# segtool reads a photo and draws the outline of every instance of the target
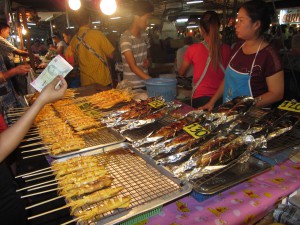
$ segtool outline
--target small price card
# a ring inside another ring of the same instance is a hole
[[[59,55],[58,55],[53,59],[52,59],[50,63],[48,65],[43,71],[34,81],[30,83],[37,91],[41,92],[44,87],[48,84],[56,77],[61,74],[64,78],[73,68],[64,58]]]
[[[295,101],[291,101],[285,100],[279,107],[278,105],[278,109],[280,109],[289,111],[298,112],[299,114],[300,110],[300,103]]]
[[[183,130],[185,131],[196,139],[198,139],[210,133],[209,132],[209,131],[203,127],[199,124],[198,123],[194,123],[190,125],[184,127]]]
[[[165,102],[161,100],[155,100],[153,101],[149,103],[148,103],[151,107],[156,108],[162,108],[160,107],[164,106]]]

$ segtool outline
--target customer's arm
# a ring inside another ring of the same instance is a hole
[[[124,56],[132,72],[134,73],[141,78],[145,80],[148,79],[152,78],[141,69],[137,66],[136,62],[133,55],[131,51],[127,51],[123,53]]]
[[[224,78],[220,85],[218,89],[214,95],[209,101],[208,103],[203,106],[198,109],[201,109],[211,111],[214,107],[216,102],[223,96],[224,88]]]
[[[32,123],[39,112],[44,106],[46,104],[62,98],[67,87],[67,84],[63,77],[59,77],[54,79],[51,83],[44,88],[40,95],[34,103],[18,121],[12,126],[0,134],[0,162],[2,162],[19,144],[26,134],[30,128]],[[56,91],[55,86],[61,79],[61,84],[60,88]]]
[[[265,93],[258,97],[258,101],[256,105],[256,106],[260,107],[264,107],[269,106],[274,103],[279,101],[283,98],[284,94],[284,75],[283,71],[279,71],[281,72],[276,73],[273,75],[266,78],[266,80],[268,88],[268,92]]]

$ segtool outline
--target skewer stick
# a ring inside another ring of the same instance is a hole
[[[25,187],[20,189],[17,189],[16,192],[18,192],[28,189],[38,186],[49,183],[54,182],[54,180],[51,180],[47,181],[40,183],[28,186]]]
[[[52,173],[52,170],[47,170],[49,171],[42,171],[37,173],[29,174],[22,177],[25,178],[36,176],[47,173]]]
[[[31,156],[23,157],[23,159],[32,158],[38,156],[45,155],[49,154],[46,152],[44,153],[36,154]]]
[[[26,145],[22,145],[18,147],[20,148],[23,148],[30,147],[43,144],[42,142],[37,142],[30,144]]]
[[[54,201],[58,199],[63,198],[63,196],[60,196],[53,198],[39,203],[29,206],[25,208],[27,210],[33,208],[37,206],[39,206],[43,204],[45,204],[49,202]]]
[[[79,216],[78,218],[74,218],[74,219],[61,224],[62,225],[66,225],[77,221],[81,218]]]
[[[66,205],[49,211],[43,212],[45,213],[41,213],[39,214],[34,216],[28,217],[28,220],[30,220],[41,216],[49,214],[53,212],[55,212],[61,210],[65,208],[67,208],[70,206]]]
[[[54,174],[51,174],[47,175],[39,177],[26,180],[25,181],[25,182],[29,182],[41,179],[48,177],[54,176],[52,175]]]
[[[15,176],[15,178],[19,178],[30,174],[37,173],[38,173],[45,170],[51,170],[52,169],[50,166],[42,169],[41,169],[30,172],[23,174],[21,174],[17,176]]]
[[[31,191],[40,189],[51,186],[57,185],[57,183],[55,180],[54,183],[52,183],[40,186],[29,189],[26,191]]]
[[[39,192],[26,195],[21,196],[21,198],[25,198],[38,195],[50,192],[58,190],[60,188],[53,188],[55,189],[51,189],[44,191]]]
[[[38,148],[30,150],[23,151],[21,152],[22,154],[26,153],[39,151],[42,150],[46,150],[49,148],[43,147],[42,148]]]
[[[24,139],[20,142],[24,142],[31,141],[41,139],[41,137],[37,136],[35,137]]]

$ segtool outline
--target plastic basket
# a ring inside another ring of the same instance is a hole
[[[168,78],[152,78],[147,80],[146,79],[145,84],[147,89],[147,93],[149,97],[163,96],[167,102],[173,101],[175,99],[176,95],[176,87],[177,81],[176,79]]]

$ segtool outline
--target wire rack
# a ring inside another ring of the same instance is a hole
[[[88,221],[88,224],[98,224],[115,223],[115,221],[119,216],[133,209],[137,212],[141,213],[139,207],[143,206],[149,210],[157,207],[167,202],[190,192],[192,190],[186,187],[188,186],[181,185],[179,181],[175,182],[171,177],[161,172],[162,167],[159,169],[154,163],[150,163],[133,152],[124,143],[120,144],[117,148],[102,154],[97,153],[97,157],[99,160],[106,168],[109,172],[110,176],[114,178],[112,187],[122,186],[124,188],[120,195],[121,196],[131,196],[130,206],[126,209],[117,209],[100,215],[96,217],[91,221]],[[89,210],[102,202],[81,207],[81,210]],[[94,154],[91,151],[89,155]]]
[[[139,128],[132,130],[128,130],[124,132],[123,131],[123,136],[128,140],[132,142],[133,141],[139,140],[144,138],[152,132],[154,132],[167,125],[175,121],[176,119],[173,117],[169,115],[167,115],[152,124],[149,124],[140,128]]]

